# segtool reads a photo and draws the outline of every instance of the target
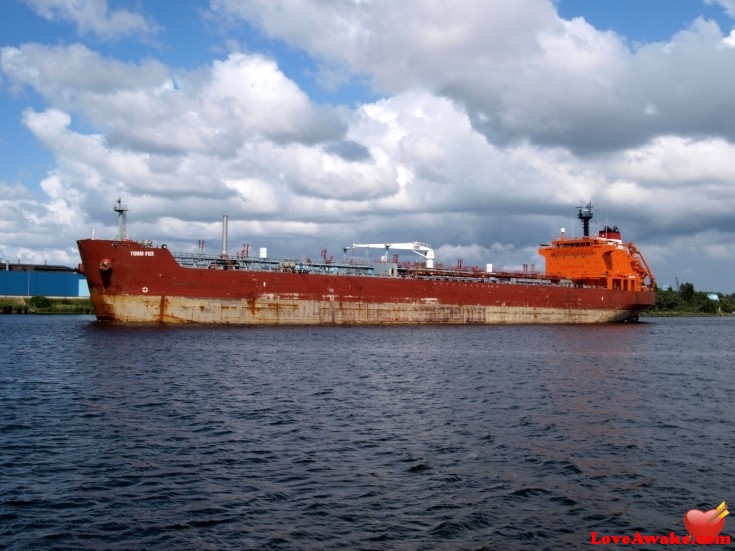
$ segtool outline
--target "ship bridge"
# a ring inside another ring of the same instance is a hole
[[[537,252],[545,258],[547,275],[567,278],[580,285],[600,287],[617,290],[636,291],[652,288],[655,282],[654,276],[639,250],[631,243],[623,243],[620,231],[617,227],[606,227],[595,236],[589,236],[589,222],[592,217],[592,204],[579,208],[579,217],[583,225],[583,237],[567,239],[563,229],[560,238],[552,240],[551,245],[543,244]]]

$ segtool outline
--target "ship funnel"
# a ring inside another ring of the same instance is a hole
[[[227,256],[227,250],[228,246],[227,242],[228,236],[228,215],[223,215],[222,230],[222,249],[221,256],[225,259]]]

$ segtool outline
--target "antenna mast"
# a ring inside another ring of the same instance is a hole
[[[583,233],[584,237],[589,237],[589,221],[593,218],[592,209],[592,203],[590,202],[585,206],[579,207],[578,218],[582,221],[583,229]]]
[[[115,240],[119,240],[123,241],[127,240],[126,223],[126,214],[128,208],[121,203],[121,198],[118,199],[114,206],[113,205],[113,210],[118,213],[118,234]]]

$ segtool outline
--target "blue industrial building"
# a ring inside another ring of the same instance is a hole
[[[84,277],[71,268],[62,266],[15,264],[4,264],[0,272],[0,296],[38,296],[72,298],[77,297],[89,297],[89,292],[88,286]]]

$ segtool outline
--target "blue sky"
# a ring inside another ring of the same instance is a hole
[[[329,2],[314,0],[196,0],[145,2],[134,0],[6,0],[0,14],[0,259],[76,265],[75,239],[89,235],[114,236],[117,227],[111,204],[121,196],[130,207],[128,226],[131,236],[193,250],[200,238],[217,250],[222,214],[230,215],[230,243],[246,242],[278,254],[317,255],[322,248],[337,252],[352,242],[421,241],[432,243],[441,261],[512,268],[526,264],[543,265],[536,246],[557,235],[561,226],[579,232],[575,206],[593,201],[597,223],[619,225],[624,239],[636,242],[663,285],[689,281],[700,289],[735,293],[735,165],[735,122],[730,115],[735,105],[735,0],[530,0],[399,3],[388,0]]]
[[[580,16],[600,31],[611,30],[626,38],[631,44],[667,41],[677,32],[687,27],[700,16],[716,21],[725,30],[732,26],[732,20],[723,9],[723,5],[713,2],[707,4],[703,1],[673,0],[559,0],[557,7],[560,16],[569,19]]]

